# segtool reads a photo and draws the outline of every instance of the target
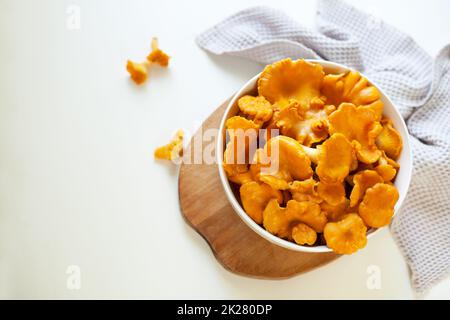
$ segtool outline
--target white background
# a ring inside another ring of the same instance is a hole
[[[0,0],[0,298],[265,298],[269,299],[332,298],[416,298],[410,287],[408,269],[387,228],[371,240],[366,249],[312,272],[283,281],[265,281],[246,278],[229,273],[217,263],[207,244],[182,220],[177,199],[177,169],[169,164],[153,161],[153,149],[166,142],[179,127],[192,132],[211,111],[261,69],[259,65],[237,58],[208,55],[196,46],[194,39],[197,34],[230,14],[252,5],[263,4],[280,8],[306,25],[313,26],[316,2],[312,0],[294,1],[210,1],[43,0],[39,1]],[[433,56],[450,40],[450,2],[446,0],[412,1],[350,1],[408,33]],[[153,68],[148,83],[137,88],[127,78],[125,63],[127,59],[143,60],[148,52],[151,36],[159,36],[161,47],[173,56],[169,70]],[[81,267],[81,290],[68,290],[66,270],[70,264]],[[67,9],[73,3],[81,9],[81,30],[71,30],[66,27]],[[381,271],[381,290],[368,290],[367,285],[367,266],[378,265]],[[427,293],[426,298],[450,298],[450,278]]]

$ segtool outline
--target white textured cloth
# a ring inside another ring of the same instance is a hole
[[[243,57],[266,64],[288,57],[295,58],[319,58],[340,63],[361,71],[380,86],[394,102],[405,119],[411,135],[414,160],[413,176],[409,192],[403,206],[391,225],[391,230],[412,272],[412,285],[416,291],[422,293],[448,274],[450,269],[450,45],[446,46],[434,60],[408,36],[378,19],[337,0],[319,0],[317,16],[318,30],[311,30],[297,23],[283,13],[270,8],[256,7],[242,11],[230,17],[198,36],[197,42],[200,47],[215,54],[228,54]]]

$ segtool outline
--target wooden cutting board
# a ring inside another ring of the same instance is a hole
[[[181,211],[187,223],[199,233],[209,244],[217,260],[227,269],[238,274],[253,277],[271,279],[278,279],[287,278],[308,271],[325,264],[339,257],[333,253],[305,253],[292,251],[275,245],[262,238],[248,227],[237,215],[228,201],[220,181],[218,169],[216,164],[181,164],[179,176],[179,198]],[[203,130],[199,130],[194,134],[198,136],[208,128],[214,128],[218,129],[221,118],[227,106],[227,100],[211,114],[202,125]],[[192,150],[194,136],[186,150]],[[204,147],[208,143],[203,143]]]

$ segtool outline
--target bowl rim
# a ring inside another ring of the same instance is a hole
[[[300,245],[278,237],[272,234],[258,224],[247,214],[239,203],[233,192],[229,181],[223,168],[223,158],[224,146],[223,139],[226,138],[224,127],[226,121],[229,117],[230,110],[235,104],[237,100],[249,91],[250,87],[255,85],[262,71],[245,83],[233,96],[229,102],[221,118],[216,144],[216,162],[218,167],[220,180],[226,195],[235,212],[243,221],[246,225],[261,237],[274,244],[287,249],[295,251],[313,253],[320,253],[333,252],[330,248],[325,245],[315,246],[308,246]],[[391,105],[393,111],[400,120],[401,128],[397,128],[402,137],[403,147],[402,153],[406,151],[406,159],[408,172],[406,174],[406,181],[402,181],[405,187],[405,192],[401,194],[395,206],[394,215],[399,211],[405,199],[410,185],[412,174],[412,170],[413,156],[410,144],[410,137],[408,129],[404,120],[396,106],[380,87],[366,76],[360,72],[361,76],[365,77],[380,93],[381,97]],[[346,72],[354,69],[341,64],[329,61],[317,59],[303,59],[306,61],[319,64],[326,68],[342,69]],[[368,232],[367,237],[368,240],[378,233],[383,227]]]

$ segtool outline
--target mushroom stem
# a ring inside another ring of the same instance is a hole
[[[304,146],[302,146],[304,151],[306,154],[315,165],[316,163],[317,165],[320,152],[318,149]]]

